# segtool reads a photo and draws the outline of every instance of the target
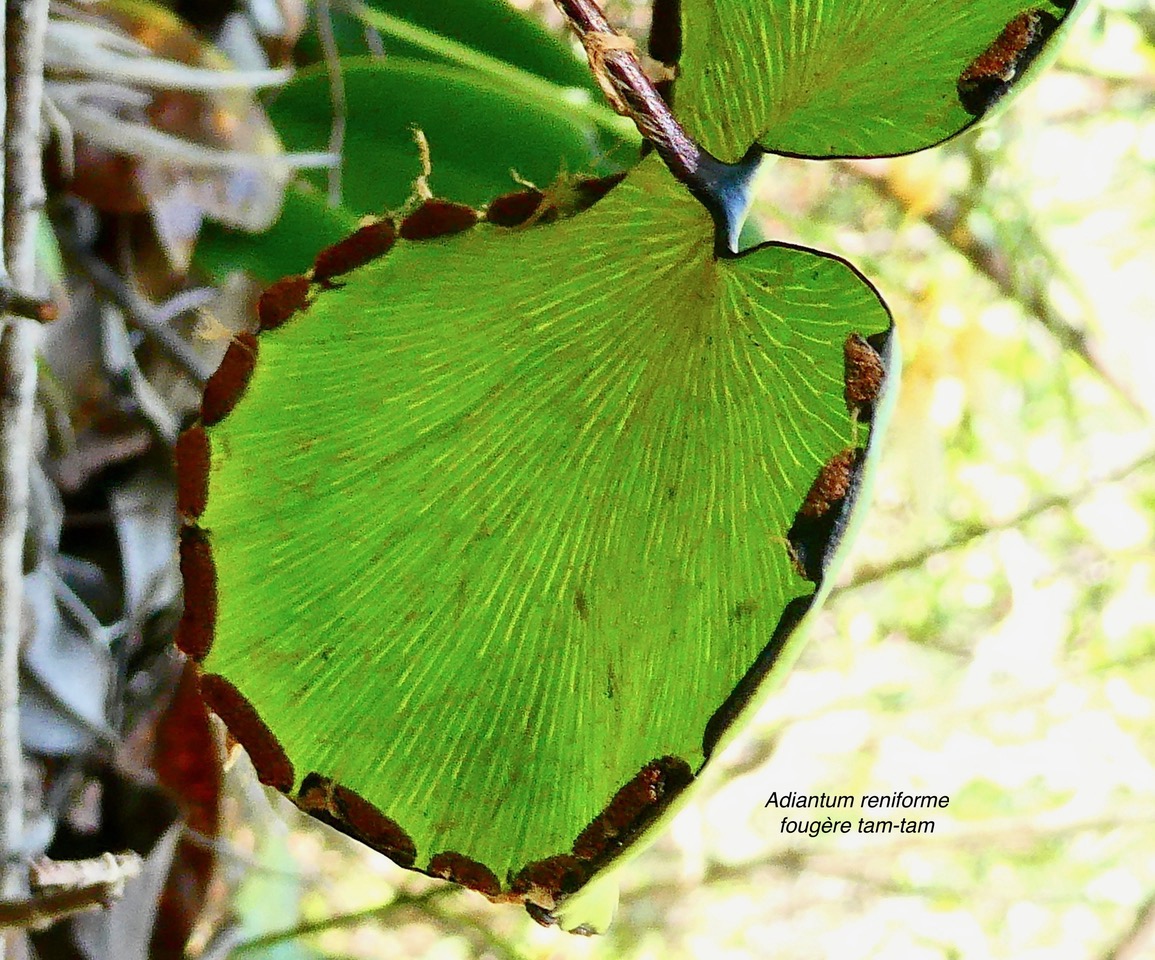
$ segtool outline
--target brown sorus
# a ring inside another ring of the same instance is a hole
[[[295,802],[300,809],[312,815],[329,815],[325,822],[331,822],[335,809],[333,802],[333,791],[334,785],[332,780],[315,772],[310,772],[302,780]]]
[[[276,737],[260,717],[256,709],[232,683],[217,674],[205,674],[200,677],[200,691],[206,703],[221,719],[237,742],[245,749],[261,782],[284,793],[290,791],[295,780],[293,765]]]
[[[458,233],[473,227],[478,222],[479,214],[471,207],[442,200],[432,199],[424,202],[421,206],[402,221],[400,229],[400,236],[407,240],[426,240]]]
[[[330,287],[334,278],[345,274],[386,254],[394,244],[397,234],[396,226],[392,220],[384,219],[361,227],[349,236],[335,244],[322,250],[315,259],[313,269],[313,280],[325,287]]]
[[[257,358],[257,339],[252,333],[242,332],[234,337],[226,351],[220,365],[207,382],[202,400],[201,419],[206,426],[211,426],[219,422],[232,411],[243,394],[254,370]]]
[[[310,284],[309,278],[301,275],[286,276],[275,282],[262,293],[257,304],[258,325],[261,331],[273,330],[279,327],[307,305],[307,296]]]
[[[545,195],[539,190],[531,189],[506,194],[495,199],[488,205],[485,215],[487,221],[498,226],[511,228],[523,225],[538,213],[539,208],[545,200]],[[540,215],[535,222],[541,221]]]
[[[578,180],[575,186],[580,196],[584,207],[591,206],[601,199],[612,189],[625,179],[625,173],[618,173],[599,178],[585,178]]]
[[[179,565],[183,582],[184,608],[176,633],[176,645],[190,658],[199,661],[207,655],[212,645],[217,609],[216,573],[210,545],[206,533],[195,526],[186,526],[181,530],[179,544]]]
[[[409,835],[394,821],[354,791],[338,784],[333,787],[333,799],[337,810],[356,838],[386,855],[403,867],[412,867],[416,858],[416,847]]]
[[[543,898],[556,902],[558,898],[576,891],[585,883],[591,873],[590,866],[574,856],[562,854],[530,863],[524,867],[512,881],[511,888],[513,893],[539,903]]]
[[[482,864],[463,855],[453,852],[444,852],[436,855],[431,859],[427,872],[431,875],[449,880],[493,898],[499,896],[501,892],[500,884],[495,874]]]
[[[960,82],[991,78],[1010,80],[1014,77],[1017,60],[1036,37],[1040,24],[1040,9],[1030,9],[1019,14],[1009,21],[996,39],[964,69],[959,78]]]
[[[884,366],[880,355],[866,340],[856,332],[847,337],[844,346],[844,376],[845,388],[844,395],[847,406],[852,411],[858,407],[874,403],[880,393],[885,374]]]
[[[174,455],[177,477],[177,507],[180,514],[189,519],[195,519],[203,513],[207,504],[210,451],[209,441],[203,426],[196,424],[181,433],[176,442]]]
[[[963,107],[970,113],[977,116],[989,108],[1027,67],[1046,39],[1058,25],[1058,21],[1050,14],[1038,8],[1032,8],[1019,14],[1009,21],[996,39],[963,70],[957,81],[957,91]]]
[[[802,517],[821,517],[845,497],[850,487],[853,469],[858,452],[853,448],[847,448],[832,457],[820,470],[807,495],[799,512]]]
[[[312,816],[388,856],[401,866],[412,867],[416,858],[416,847],[412,840],[400,826],[355,792],[315,772],[310,772],[303,780],[295,801],[298,807]]]
[[[618,790],[605,809],[580,833],[573,846],[574,855],[584,860],[598,859],[620,848],[639,830],[654,818],[673,796],[693,780],[693,773],[685,760],[672,756],[666,756],[649,762],[626,784]]]

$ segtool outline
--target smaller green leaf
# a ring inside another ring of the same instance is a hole
[[[1070,20],[1075,0],[871,0],[681,0],[682,53],[675,98],[681,121],[704,148],[722,161],[735,162],[756,142],[767,151],[809,157],[896,155],[925,149],[969,127],[1027,73],[1039,54],[1046,60],[1057,28]]]

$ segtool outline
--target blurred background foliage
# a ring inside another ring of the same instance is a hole
[[[265,795],[242,755],[225,771],[217,832],[213,785],[199,814],[186,812],[185,853],[211,851],[218,869],[192,871],[209,896],[189,942],[165,954],[144,934],[69,954],[45,936],[41,955],[271,960],[335,958],[656,958],[1134,960],[1155,956],[1155,23],[1153,0],[1102,0],[1084,13],[1055,64],[992,122],[930,152],[896,160],[814,162],[767,157],[753,214],[763,234],[843,254],[876,283],[897,317],[907,365],[870,516],[799,664],[742,736],[710,766],[704,788],[659,841],[624,869],[622,905],[608,935],[588,940],[537,927],[520,909],[492,906],[475,894],[411,874]],[[90,651],[122,683],[86,708],[94,674],[61,674],[69,657],[44,654],[41,678],[60,678],[41,714],[24,717],[27,750],[44,755],[45,809],[86,837],[103,836],[117,798],[132,820],[151,768],[189,804],[189,771],[164,772],[167,736],[192,749],[187,718],[166,732],[155,707],[181,670],[168,651],[177,598],[167,445],[259,287],[234,273],[241,264],[259,279],[307,268],[315,249],[344,235],[364,212],[401,205],[423,167],[408,128],[377,129],[357,85],[388,104],[405,95],[431,139],[434,188],[473,204],[516,187],[502,153],[512,118],[538,132],[516,141],[518,174],[544,186],[558,173],[603,174],[630,162],[637,144],[597,101],[550,1],[511,0],[529,16],[448,44],[435,40],[443,5],[414,0],[370,4],[400,16],[359,23],[319,0],[317,11],[336,10],[332,32],[308,27],[295,56],[307,65],[267,110],[291,156],[276,155],[263,128],[246,140],[225,123],[200,140],[251,154],[247,167],[220,158],[216,176],[187,177],[188,142],[155,141],[130,170],[106,154],[76,156],[98,187],[63,177],[74,197],[52,212],[72,302],[46,348],[45,423],[47,471],[64,501],[39,527],[61,526],[67,591],[41,591],[44,622],[64,596]],[[949,795],[931,836],[784,836],[768,795],[786,792],[917,792]],[[80,136],[104,136],[108,150],[146,122],[189,139],[188,98],[115,94],[114,109],[95,113],[64,49],[49,94]],[[347,99],[343,193],[317,164],[332,140],[330,100]],[[172,4],[221,43],[240,1]],[[650,3],[604,3],[616,26],[644,42]],[[317,63],[333,46],[362,59],[342,91]],[[258,238],[199,221],[249,228],[272,218],[285,192],[278,223]],[[87,711],[77,735],[60,743],[61,720]],[[290,51],[265,43],[269,66],[288,65]],[[109,196],[107,183],[136,183],[144,195]],[[128,896],[127,911],[149,911],[147,896]],[[160,835],[175,816],[167,807],[153,817]],[[249,189],[250,208],[230,201],[230,189]]]
[[[517,911],[494,909],[475,895],[423,881],[289,813],[291,829],[244,807],[232,839],[251,856],[276,849],[298,866],[293,872],[253,870],[244,882],[285,897],[308,936],[283,939],[288,910],[233,954],[238,957],[635,958],[668,957],[882,958],[1137,958],[1155,955],[1155,272],[1155,5],[1131,0],[1106,0],[1084,14],[1056,63],[992,123],[924,155],[882,161],[820,162],[767,158],[754,214],[766,236],[810,244],[845,255],[875,281],[897,317],[907,364],[870,517],[799,664],[753,725],[708,771],[709,784],[660,841],[625,869],[621,911],[608,935],[588,941],[541,929]],[[784,837],[769,792],[886,792],[899,789],[950,795],[931,836]],[[649,4],[607,3],[616,24],[644,39]],[[522,4],[558,28],[551,3]]]

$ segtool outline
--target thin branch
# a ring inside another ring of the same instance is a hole
[[[23,558],[28,512],[37,349],[41,333],[37,323],[7,315],[0,323],[0,578],[0,900],[22,899],[28,891],[28,876],[23,861],[23,767],[18,710],[18,670],[23,600]],[[43,199],[41,115],[44,46],[48,15],[48,0],[8,3],[3,24],[5,41],[4,126],[3,248],[8,280],[17,296],[31,296],[35,280],[35,229]]]
[[[463,932],[467,935],[472,934],[486,949],[486,953],[510,960],[518,960],[524,955],[513,943],[483,923],[472,920],[468,917],[454,915],[444,910],[434,902],[425,902],[419,906],[420,910],[444,928],[453,932]]]
[[[1141,904],[1126,931],[1100,956],[1100,960],[1142,960],[1150,957],[1155,946],[1155,894],[1152,894]]]
[[[53,861],[43,857],[31,866],[31,886],[35,893],[26,900],[0,903],[0,928],[45,929],[74,915],[108,907],[123,895],[124,887],[127,880],[139,875],[142,864],[138,854],[127,853],[119,855],[108,854],[92,859],[76,861]]]
[[[643,137],[653,143],[656,150],[676,177],[687,184],[696,179],[702,160],[702,150],[681,126],[643,69],[632,40],[617,33],[609,23],[595,0],[555,0],[585,48],[593,73],[617,111],[632,120]]]
[[[154,340],[173,362],[198,384],[202,384],[207,380],[213,369],[177,332],[172,325],[181,315],[204,307],[220,294],[214,287],[200,287],[180,291],[167,300],[159,304],[152,303],[131,283],[95,255],[83,250],[75,250],[80,264],[94,284],[115,297],[118,303],[128,311],[132,322]]]
[[[441,898],[458,892],[457,887],[439,886],[417,894],[410,894],[400,890],[391,901],[366,909],[301,923],[289,928],[256,936],[235,945],[232,956],[239,957],[249,953],[263,952],[265,948],[334,929],[359,925],[368,921],[381,920],[396,910],[409,906],[423,908]]]
[[[1052,509],[1067,507],[1089,496],[1106,484],[1118,482],[1140,470],[1155,465],[1155,450],[1148,450],[1143,455],[1114,471],[1098,476],[1073,493],[1042,498],[1018,514],[1006,520],[986,525],[970,524],[961,526],[949,540],[924,547],[913,553],[878,566],[865,568],[859,571],[846,583],[835,586],[831,592],[831,597],[886,579],[897,573],[921,568],[930,558],[946,552],[962,548],[990,534],[1016,528],[1030,520]]]

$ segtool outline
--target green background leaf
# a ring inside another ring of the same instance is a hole
[[[497,195],[518,188],[510,170],[545,187],[562,171],[595,175],[620,169],[599,149],[598,132],[561,104],[528,101],[495,84],[457,68],[413,60],[356,58],[342,61],[348,107],[343,173],[344,205],[358,214],[381,214],[401,206],[408,199],[421,167],[411,128],[420,127],[430,143],[433,165],[432,188],[439,197],[480,206]],[[271,108],[272,119],[289,150],[323,150],[328,142],[332,111],[328,90],[328,76],[321,67],[302,72],[286,87]],[[621,144],[619,165],[633,160],[637,151]],[[325,186],[325,172],[312,170],[307,178],[319,187]]]
[[[368,10],[403,22],[413,28],[435,34],[436,38],[451,40],[559,85],[593,91],[597,89],[586,64],[563,39],[543,27],[539,21],[512,7],[507,0],[369,0],[364,4]],[[437,44],[415,43],[403,34],[384,30],[386,21],[375,17],[386,58],[434,59],[444,64],[455,63],[451,58],[437,52]],[[371,54],[365,35],[364,22],[349,14],[334,10],[332,23],[342,56]],[[297,56],[314,63],[321,60],[321,47],[314,30],[310,30],[297,50]]]
[[[415,179],[423,172],[412,128],[422,128],[430,144],[433,167],[431,186],[439,196],[477,206],[519,187],[511,172],[546,187],[564,173],[598,175],[616,171],[636,158],[636,146],[624,138],[614,139],[557,101],[526,99],[502,85],[457,68],[427,62],[399,59],[350,58],[343,62],[347,108],[341,207],[328,207],[326,170],[306,171],[287,193],[284,211],[276,226],[258,238],[217,227],[206,229],[197,253],[201,266],[219,275],[242,266],[266,282],[308,269],[317,250],[350,234],[361,216],[382,214],[400,208],[411,196]],[[328,76],[321,66],[300,72],[285,88],[269,111],[288,150],[315,151],[327,148],[332,118]]]

